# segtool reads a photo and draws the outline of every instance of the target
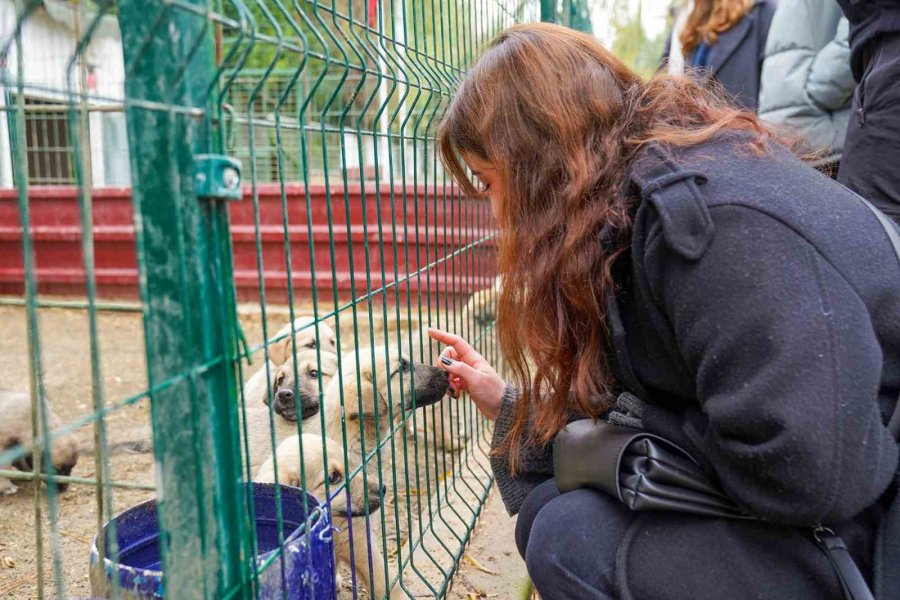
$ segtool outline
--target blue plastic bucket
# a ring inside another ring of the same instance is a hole
[[[318,600],[335,598],[335,560],[329,515],[322,504],[313,496],[298,488],[281,485],[281,500],[285,545],[282,556],[274,559],[259,575],[259,598]],[[113,518],[118,546],[118,560],[114,561],[108,556],[101,561],[96,536],[90,552],[90,575],[92,596],[112,598],[114,579],[119,579],[119,598],[139,600],[163,599],[164,581],[161,565],[156,500],[151,500],[127,509]],[[259,550],[257,561],[259,567],[271,559],[278,546],[278,526],[274,484],[252,484],[255,502],[256,532]],[[102,533],[109,541],[110,523],[106,523]],[[303,505],[304,494],[307,499],[309,519]]]

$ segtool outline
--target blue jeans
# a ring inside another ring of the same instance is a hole
[[[580,489],[561,495],[553,478],[531,490],[519,511],[515,534],[518,551],[525,561],[528,572],[543,600],[616,600],[615,563],[616,551],[633,517],[633,513],[612,497],[594,490]]]

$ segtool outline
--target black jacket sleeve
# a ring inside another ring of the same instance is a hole
[[[716,232],[707,250],[697,261],[685,258],[666,246],[659,223],[650,226],[644,256],[645,270],[655,299],[670,322],[683,360],[695,378],[702,414],[684,425],[685,432],[706,458],[731,496],[763,520],[796,525],[836,522],[854,516],[882,496],[897,467],[897,444],[884,427],[877,403],[883,357],[865,305],[846,279],[802,236],[776,219],[751,208],[728,205],[711,208]]]

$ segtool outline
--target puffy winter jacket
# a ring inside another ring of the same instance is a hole
[[[848,43],[848,24],[837,4],[830,0],[797,0],[779,3],[769,33],[762,69],[759,114],[766,121],[800,134],[805,139],[809,150],[821,152],[821,163],[840,161],[848,121],[854,83],[850,65],[850,49]]]

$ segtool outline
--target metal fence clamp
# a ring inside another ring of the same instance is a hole
[[[194,191],[196,198],[201,199],[242,200],[241,161],[233,157],[216,154],[199,154],[194,156],[193,162],[194,168]]]

